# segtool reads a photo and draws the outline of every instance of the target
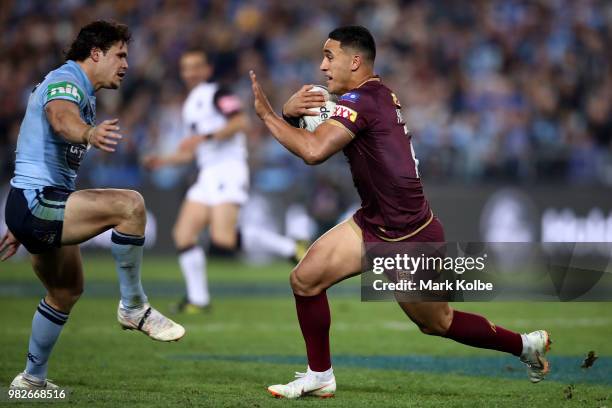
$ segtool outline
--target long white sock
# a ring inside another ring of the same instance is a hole
[[[193,304],[200,306],[207,305],[210,301],[210,296],[208,288],[208,284],[206,270],[206,258],[203,249],[198,245],[184,251],[179,254],[179,262],[186,284],[188,301]]]
[[[261,229],[260,227],[244,226],[241,229],[242,248],[247,252],[263,251],[277,256],[286,258],[294,255],[295,251],[295,241],[292,239],[284,236],[272,231]]]

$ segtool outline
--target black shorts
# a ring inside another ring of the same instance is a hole
[[[20,243],[32,254],[38,254],[61,246],[61,240],[65,206],[69,196],[74,191],[51,187],[46,187],[38,189],[20,189],[12,187],[6,203],[5,218],[8,228]]]

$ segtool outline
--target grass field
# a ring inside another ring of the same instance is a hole
[[[537,385],[529,384],[523,368],[515,358],[489,351],[470,348],[444,339],[422,335],[392,303],[360,303],[359,298],[359,279],[344,282],[329,293],[332,312],[332,347],[338,390],[335,399],[275,400],[264,391],[268,384],[291,381],[294,371],[305,370],[304,349],[287,280],[290,265],[281,263],[264,266],[247,266],[241,263],[213,262],[209,265],[214,306],[212,312],[204,315],[175,317],[187,328],[187,336],[178,343],[165,344],[152,341],[139,333],[121,331],[115,319],[118,294],[116,278],[110,256],[85,255],[86,288],[83,296],[73,311],[54,350],[50,363],[50,379],[72,391],[68,402],[54,405],[121,406],[170,406],[259,407],[276,406],[377,407],[412,406],[416,407],[545,406],[612,407],[612,303],[477,303],[456,304],[457,308],[484,314],[497,324],[523,332],[543,328],[550,330],[554,342],[551,357],[553,372],[548,380]],[[23,370],[32,315],[43,291],[25,261],[0,263],[0,387],[6,387],[15,375]],[[175,258],[147,256],[142,276],[152,304],[163,311],[183,293],[182,281]],[[589,350],[595,350],[600,358],[588,371],[579,367]]]

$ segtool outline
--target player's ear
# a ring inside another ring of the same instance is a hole
[[[95,62],[97,62],[99,61],[102,54],[102,50],[101,49],[97,47],[93,47],[90,51],[90,55],[91,59]]]
[[[361,55],[357,54],[352,56],[351,66],[351,70],[353,71],[357,71],[363,62],[362,59]]]

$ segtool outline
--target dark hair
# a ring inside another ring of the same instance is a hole
[[[368,29],[362,26],[345,26],[334,29],[327,37],[340,42],[341,48],[349,47],[362,52],[364,57],[368,60],[373,63],[376,55],[376,47],[374,39]]]
[[[83,61],[89,57],[92,48],[98,48],[105,53],[115,44],[119,42],[130,43],[131,35],[127,26],[113,21],[98,20],[90,23],[81,28],[77,37],[71,45],[65,56],[66,60]]]

